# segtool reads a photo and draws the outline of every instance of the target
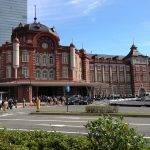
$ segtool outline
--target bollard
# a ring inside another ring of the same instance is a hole
[[[39,112],[40,108],[40,100],[37,96],[36,104],[36,108],[37,108],[36,112]]]

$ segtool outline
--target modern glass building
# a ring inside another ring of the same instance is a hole
[[[17,26],[20,22],[24,24],[25,23],[26,25],[27,21],[27,0],[0,0],[0,5],[1,3],[0,8],[0,45],[4,44],[6,41],[10,42],[11,40],[12,28]]]

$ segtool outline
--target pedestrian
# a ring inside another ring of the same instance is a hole
[[[13,101],[13,105],[14,103],[15,108],[17,108],[17,99],[14,98]]]
[[[3,102],[3,111],[7,111],[5,110],[8,109],[8,101],[7,96]]]
[[[8,108],[11,109],[13,108],[13,100],[14,99],[10,98],[8,100]]]
[[[24,97],[23,99],[23,107],[24,109],[26,105],[26,101]]]
[[[37,97],[36,102],[36,108],[37,108],[36,112],[39,112],[40,108],[40,99],[41,98]]]

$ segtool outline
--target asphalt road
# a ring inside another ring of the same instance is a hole
[[[21,130],[45,130],[51,132],[55,132],[53,131],[60,132],[70,134],[81,134],[85,135],[87,134],[87,130],[84,126],[88,121],[93,120],[98,118],[98,116],[79,116],[59,115],[29,115],[30,111],[34,111],[37,109],[34,107],[30,108],[19,108],[11,110],[9,110],[5,112],[0,111],[0,128],[5,128]],[[147,138],[150,138],[150,118],[130,117],[124,117],[124,122],[129,124],[130,126],[134,128]],[[146,112],[150,111],[149,108],[145,107],[120,107],[119,110],[122,111],[139,111]],[[47,109],[53,111],[53,110],[58,111],[66,110],[66,106],[52,106],[48,107],[44,106],[46,107],[40,108],[45,110]],[[76,111],[82,109],[86,106],[69,106],[69,110]]]

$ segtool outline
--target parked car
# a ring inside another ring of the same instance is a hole
[[[71,96],[71,98],[70,96],[66,102],[66,104],[70,105],[74,105],[79,104],[80,98],[81,97],[75,96]]]
[[[92,103],[93,101],[93,99],[91,97],[85,96],[86,97],[82,97],[79,102],[80,105],[87,105]]]
[[[143,97],[141,97],[142,102],[143,101],[150,101],[150,93],[146,93],[146,95],[145,93]]]

